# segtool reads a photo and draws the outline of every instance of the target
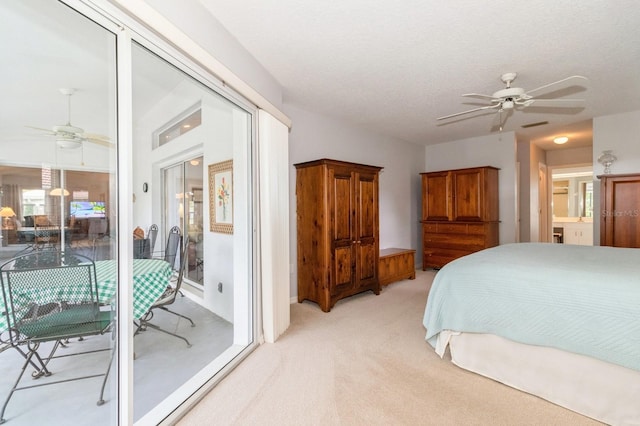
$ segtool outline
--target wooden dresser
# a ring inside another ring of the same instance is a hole
[[[297,236],[298,301],[308,300],[318,303],[323,311],[328,312],[339,299],[371,289],[375,294],[381,293],[378,274],[379,246],[378,178],[381,167],[371,166],[326,159],[296,164]]]
[[[485,248],[496,246],[499,242],[498,179],[498,168],[486,166],[482,167],[422,173],[422,214],[423,250],[423,270],[430,267],[440,268],[450,261]]]
[[[605,246],[640,248],[640,174],[619,174],[617,175],[604,175],[596,176],[601,180],[600,201],[600,245]]]

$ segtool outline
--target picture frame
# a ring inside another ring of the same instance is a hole
[[[208,165],[209,189],[209,205],[210,231],[220,233],[229,234],[233,234],[233,159]]]

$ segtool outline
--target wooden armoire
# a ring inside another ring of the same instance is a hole
[[[296,165],[298,302],[309,300],[317,303],[324,312],[328,312],[338,300],[370,289],[376,294],[380,293],[378,274],[379,240],[378,177],[382,168],[328,159],[321,159]]]
[[[600,197],[600,245],[605,246],[640,248],[640,174],[597,175],[601,182]]]
[[[422,214],[423,248],[423,270],[429,267],[440,268],[451,261],[477,251],[498,245],[499,237],[498,168],[486,166],[481,167],[422,173]]]

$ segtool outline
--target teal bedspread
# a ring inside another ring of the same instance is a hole
[[[427,330],[426,339],[434,348],[439,333],[444,330],[494,334],[520,343],[556,348],[588,356],[640,371],[640,249],[537,243],[519,243],[502,245],[463,257],[446,265],[437,273],[428,297],[423,323]]]

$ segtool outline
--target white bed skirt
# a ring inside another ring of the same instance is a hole
[[[439,335],[438,346],[442,349],[449,340],[452,362],[462,368],[477,373],[531,394],[535,395],[566,408],[597,420],[614,425],[640,425],[640,371],[630,369],[584,356],[551,348],[521,344],[490,334],[444,332]]]

